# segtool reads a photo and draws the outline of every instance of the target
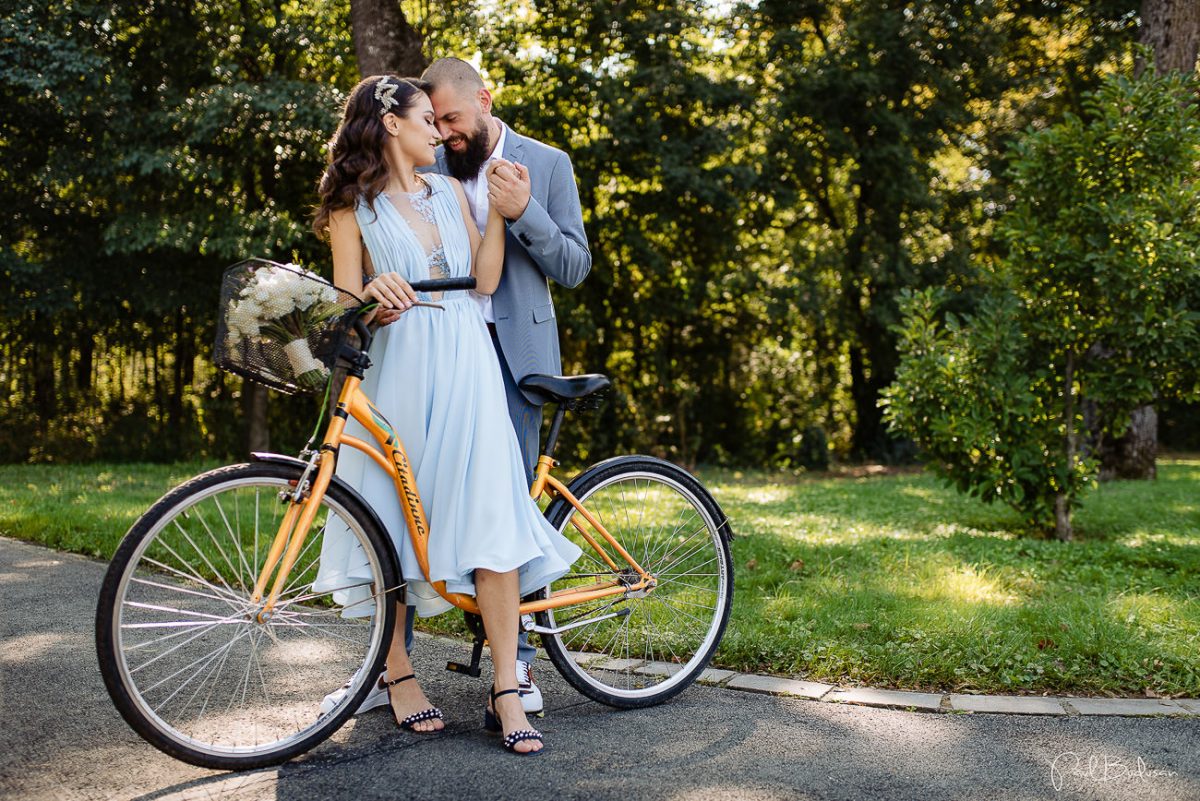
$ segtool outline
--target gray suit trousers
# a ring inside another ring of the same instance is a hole
[[[503,356],[501,346],[494,326],[489,326],[493,344],[498,354],[504,383],[510,416],[516,433],[526,471],[527,484],[532,485],[541,445],[540,440],[542,417],[542,406],[530,403],[523,393],[519,390],[506,360]]]

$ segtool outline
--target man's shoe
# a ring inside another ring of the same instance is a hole
[[[388,705],[389,701],[387,690],[383,683],[383,678],[381,674],[354,714],[360,714],[380,706]],[[327,714],[335,708],[341,702],[352,685],[357,679],[359,675],[357,671],[348,682],[340,688],[325,696],[320,706],[321,715]]]
[[[532,676],[530,663],[520,660],[516,660],[516,669],[519,694],[522,706],[526,714],[534,714],[539,715],[543,714],[544,704],[542,694],[540,690],[534,682]]]

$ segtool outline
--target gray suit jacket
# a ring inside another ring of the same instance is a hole
[[[580,284],[590,271],[592,260],[584,230],[578,191],[569,157],[562,151],[522,135],[508,127],[503,155],[507,160],[525,165],[530,173],[531,197],[523,216],[507,225],[503,274],[492,299],[494,318],[503,356],[518,384],[527,375],[538,373],[556,375],[562,371],[556,316],[549,288],[549,278],[570,289]],[[442,147],[437,148],[436,172],[450,175]],[[530,403],[538,403],[537,399],[524,392]]]

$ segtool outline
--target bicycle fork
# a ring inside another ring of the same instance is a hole
[[[332,452],[323,447],[312,454],[293,491],[280,492],[280,501],[288,501],[288,508],[272,542],[262,569],[256,580],[251,600],[255,604],[262,604],[255,616],[258,623],[267,623],[272,617],[276,603],[302,550],[324,495],[333,476],[335,459]],[[263,604],[263,598],[272,573],[276,573],[269,596]],[[335,422],[344,425],[344,421],[335,417]]]

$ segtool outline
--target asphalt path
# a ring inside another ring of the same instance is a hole
[[[279,768],[238,774],[201,770],[173,760],[141,741],[124,723],[110,703],[95,663],[92,620],[105,564],[0,537],[0,799],[522,799],[655,799],[663,801],[813,799],[1122,799],[1200,800],[1200,718],[1047,717],[913,712],[814,702],[696,685],[671,703],[649,710],[619,712],[583,699],[559,678],[548,663],[539,663],[537,674],[547,698],[547,717],[537,723],[547,736],[548,752],[532,760],[510,756],[481,727],[484,682],[444,671],[446,658],[465,658],[466,646],[427,637],[419,640],[415,661],[428,693],[451,721],[444,736],[423,737],[398,731],[384,709],[364,714],[308,755]]]

